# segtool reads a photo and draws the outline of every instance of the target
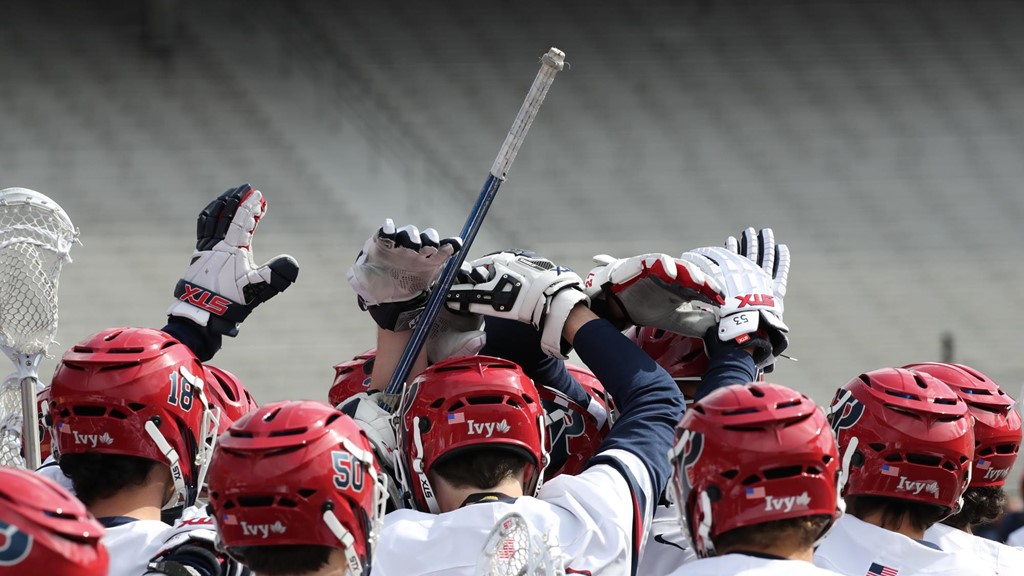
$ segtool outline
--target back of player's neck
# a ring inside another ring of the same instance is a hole
[[[883,512],[876,512],[858,519],[867,523],[872,524],[881,528],[904,535],[914,540],[921,541],[925,540],[925,531],[916,529],[904,517],[899,525],[885,525],[883,522]]]
[[[140,520],[161,520],[161,501],[159,492],[155,493],[144,486],[127,488],[108,498],[98,500],[88,507],[89,511],[97,518],[124,516]]]
[[[764,548],[747,546],[742,548],[734,548],[721,551],[719,555],[729,554],[727,553],[744,554],[760,557],[802,561],[809,562],[813,562],[813,548],[794,547],[782,545],[783,546],[763,547]]]

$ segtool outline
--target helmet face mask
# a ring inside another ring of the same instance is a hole
[[[507,450],[523,456],[526,461],[524,493],[533,496],[543,482],[543,470],[548,461],[548,444],[544,413],[539,396],[532,382],[517,365],[507,360],[482,356],[453,358],[433,365],[411,382],[400,411],[398,463],[396,467],[404,493],[415,509],[437,513],[441,511],[427,472],[439,461],[478,448]]]
[[[912,501],[942,507],[952,514],[959,509],[961,498],[968,485],[974,449],[974,437],[966,406],[949,387],[930,375],[901,369],[887,368],[862,374],[838,390],[829,410],[829,421],[838,441],[844,464],[845,496],[879,496]]]
[[[387,479],[373,455],[372,445],[360,427],[347,416],[324,403],[307,401],[269,403],[231,425],[218,446],[210,470],[210,502],[223,546],[231,550],[252,546],[317,545],[343,549],[350,569],[355,574],[369,574],[374,548],[383,520],[387,499]]]
[[[157,461],[170,468],[175,494],[165,504],[165,508],[193,504],[197,498],[216,439],[217,415],[210,407],[204,390],[203,367],[187,347],[161,331],[145,328],[113,328],[90,336],[66,352],[53,376],[47,413],[54,452],[60,455],[91,453],[131,456]]]
[[[673,470],[671,482],[683,523],[699,556],[706,557],[715,554],[713,539],[732,530],[784,519],[821,515],[832,518],[825,530],[842,514],[837,487],[839,463],[835,442],[824,415],[808,397],[785,387],[767,383],[727,386],[714,392],[687,410],[676,429],[676,442],[671,455]]]

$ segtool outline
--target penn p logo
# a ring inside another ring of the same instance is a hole
[[[244,535],[249,536],[258,536],[262,539],[266,539],[272,534],[284,534],[288,528],[278,520],[273,524],[249,524],[244,521],[240,523]]]
[[[505,419],[497,423],[491,422],[477,422],[471,419],[467,420],[468,428],[468,435],[483,435],[489,438],[496,432],[502,434],[508,433],[511,429]]]
[[[101,435],[89,434],[80,434],[72,431],[74,443],[81,445],[86,445],[95,448],[100,444],[107,445],[113,444],[113,439],[107,432]]]

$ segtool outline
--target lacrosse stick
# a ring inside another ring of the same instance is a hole
[[[447,295],[493,200],[501,183],[506,179],[508,172],[545,97],[557,73],[564,68],[564,53],[553,46],[541,59],[541,67],[502,145],[476,202],[468,217],[460,236],[463,242],[462,249],[450,258],[434,287],[414,328],[410,341],[407,345],[385,390],[384,400],[393,409],[399,405],[402,387],[415,361],[424,345],[430,329],[445,303]]]
[[[57,307],[58,278],[63,264],[71,262],[70,251],[77,238],[77,232],[68,216],[58,204],[44,195],[24,188],[0,189],[0,348],[16,365],[15,378],[9,379],[0,391],[0,466],[25,466],[32,471],[40,465],[37,393],[39,363],[56,333],[58,320]],[[25,458],[20,457],[23,447]]]
[[[477,576],[564,576],[565,572],[559,560],[552,557],[551,548],[544,537],[520,514],[512,512],[502,517],[493,528],[486,541],[477,565]]]

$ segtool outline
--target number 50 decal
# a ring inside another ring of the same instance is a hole
[[[347,452],[339,451],[334,451],[331,453],[332,459],[332,463],[335,474],[333,480],[335,487],[340,490],[346,490],[350,489],[356,492],[362,492],[365,478],[365,471],[363,462],[357,459]]]

